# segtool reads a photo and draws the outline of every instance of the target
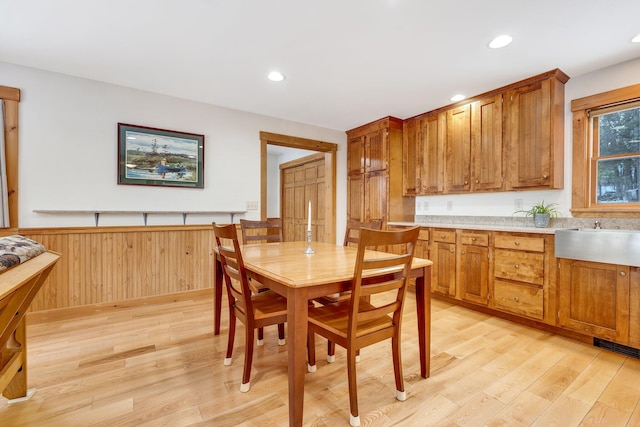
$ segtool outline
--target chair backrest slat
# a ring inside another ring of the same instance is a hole
[[[279,242],[283,241],[283,231],[282,220],[279,218],[273,218],[262,221],[240,219],[243,244],[260,243]]]

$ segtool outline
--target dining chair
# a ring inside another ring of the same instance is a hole
[[[283,227],[281,218],[272,218],[263,221],[259,220],[251,220],[241,219],[240,221],[243,244],[278,242],[283,242]]]
[[[283,226],[281,218],[272,218],[265,220],[250,220],[240,219],[241,232],[243,244],[256,244],[276,242],[280,242],[284,241],[283,236]],[[262,284],[254,280],[249,280],[250,289],[256,293],[269,289]],[[285,338],[284,325],[279,323],[278,328],[279,345],[285,345]],[[264,333],[262,328],[258,328],[257,346],[262,346],[264,343]]]
[[[361,222],[356,220],[347,220],[343,246],[357,246],[359,241],[360,229],[365,228],[369,229],[380,230],[382,225],[382,220],[377,220],[365,222]]]
[[[231,365],[237,318],[245,325],[245,347],[244,368],[240,391],[247,392],[250,388],[250,377],[253,353],[254,333],[255,329],[276,324],[284,324],[287,319],[287,300],[269,289],[258,293],[251,292],[240,248],[235,224],[220,226],[213,223],[214,232],[226,285],[229,307],[229,330],[227,350],[223,365]]]
[[[347,349],[347,366],[350,406],[350,424],[355,427],[360,425],[358,406],[356,372],[356,355],[359,350],[367,346],[391,338],[392,355],[396,389],[396,398],[402,402],[407,398],[404,389],[401,356],[401,336],[402,314],[414,251],[419,232],[419,227],[396,231],[361,230],[351,292],[349,300],[336,303],[309,308],[308,335],[309,372],[315,371],[315,333]],[[391,245],[396,253],[366,252],[366,248]]]
[[[366,222],[361,222],[357,220],[347,220],[343,246],[357,246],[359,242],[360,232],[363,228],[376,230],[380,230],[382,225],[382,220],[377,220]],[[350,291],[346,291],[340,293],[332,294],[314,299],[322,305],[333,304],[343,301],[347,301],[350,297]],[[335,361],[335,343],[329,340],[327,343],[327,360],[330,364]],[[359,361],[359,354],[356,360]]]

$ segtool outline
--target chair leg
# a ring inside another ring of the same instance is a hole
[[[400,338],[397,336],[392,336],[392,354],[393,358],[394,372],[396,388],[396,396],[397,400],[402,401],[406,401],[406,393],[404,389],[403,378],[402,364],[401,357],[401,351]]]
[[[246,328],[245,354],[243,375],[242,382],[240,388],[240,392],[248,392],[250,388],[250,378],[252,363],[254,339],[254,329],[250,328]]]
[[[224,361],[224,365],[227,366],[232,364],[232,357],[233,349],[235,334],[236,320],[235,316],[232,312],[229,319],[228,340],[227,350],[226,355]]]
[[[355,427],[359,426],[360,422],[358,410],[357,391],[356,368],[356,351],[350,348],[347,348],[347,367],[349,391],[350,407],[350,424]]]
[[[285,332],[284,325],[283,323],[279,324],[278,325],[278,345],[283,346],[286,344],[285,336]]]
[[[307,347],[308,359],[308,372],[315,372],[316,370],[315,344],[315,335],[313,331],[309,330],[308,333]]]
[[[327,362],[332,364],[335,360],[335,343],[329,340],[327,342]]]
[[[258,332],[257,345],[259,346],[263,346],[264,344],[264,332],[263,328],[258,328]]]

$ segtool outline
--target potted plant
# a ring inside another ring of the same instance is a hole
[[[519,210],[515,213],[525,213],[527,217],[532,216],[533,218],[535,227],[543,228],[548,226],[551,218],[557,218],[560,214],[557,203],[551,203],[545,204],[544,200],[535,204],[528,210]]]

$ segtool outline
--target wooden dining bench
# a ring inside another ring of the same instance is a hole
[[[0,238],[0,393],[11,402],[27,399],[33,394],[33,390],[27,390],[27,349],[25,315],[32,301],[60,257],[57,253],[47,250],[39,243],[21,236],[9,236]]]

